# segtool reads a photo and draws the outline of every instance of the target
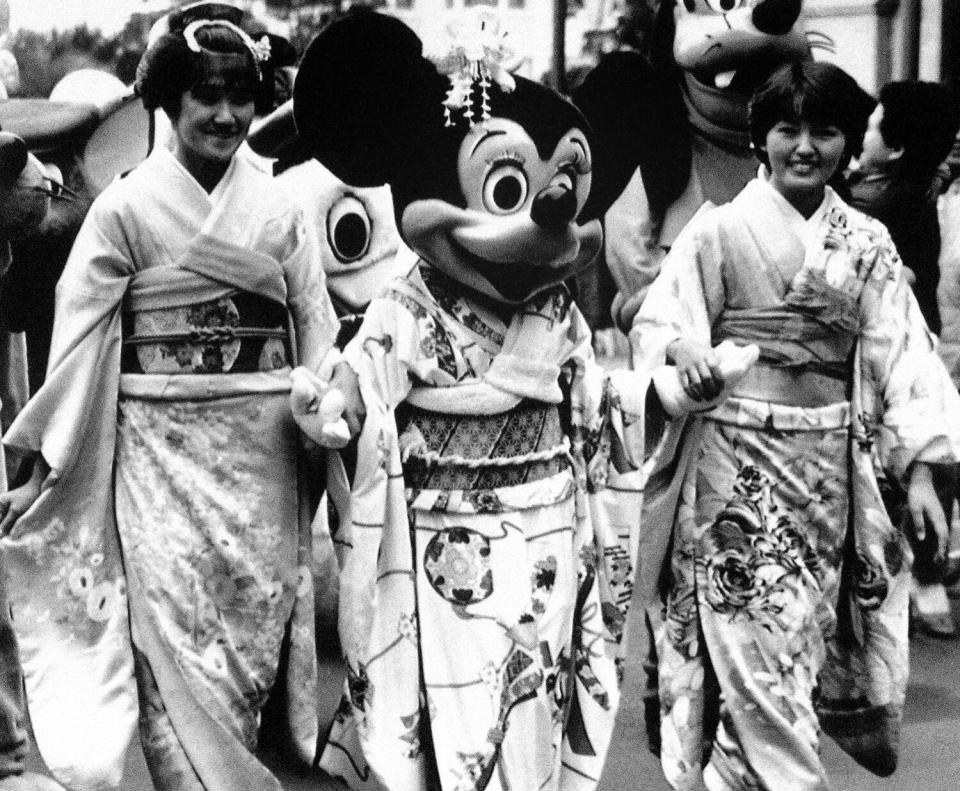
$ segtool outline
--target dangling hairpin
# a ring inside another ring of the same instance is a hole
[[[261,63],[266,62],[271,57],[271,47],[269,37],[264,35],[256,42],[244,31],[236,25],[228,20],[212,19],[198,19],[188,24],[183,31],[183,36],[190,50],[197,53],[201,52],[203,48],[196,38],[197,30],[207,27],[223,27],[235,33],[248,49],[253,57],[258,79],[262,78],[261,69]]]
[[[469,99],[474,82],[478,83],[481,93],[480,122],[490,119],[490,110],[488,89],[494,81],[507,94],[515,89],[515,80],[504,64],[512,54],[504,42],[505,32],[501,34],[499,19],[488,13],[481,13],[473,20],[449,30],[451,37],[449,49],[444,54],[428,56],[440,74],[447,76],[451,84],[443,103],[446,126],[452,126],[451,110],[460,109],[471,126],[478,124]]]

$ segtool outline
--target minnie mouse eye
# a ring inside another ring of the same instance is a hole
[[[705,0],[706,4],[708,8],[718,13],[726,13],[741,7],[745,4],[746,0]]]
[[[528,191],[528,183],[526,174],[518,165],[512,163],[502,165],[491,171],[484,182],[483,193],[483,205],[491,213],[501,215],[515,212],[525,203]]]
[[[340,263],[351,263],[363,257],[369,249],[372,232],[372,224],[364,204],[354,196],[345,196],[335,203],[328,213],[327,220],[327,234],[330,246]]]

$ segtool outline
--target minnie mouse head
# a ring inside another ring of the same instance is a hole
[[[311,153],[347,184],[364,187],[390,183],[398,229],[408,245],[434,266],[468,288],[502,303],[519,304],[588,266],[600,249],[603,234],[598,218],[624,186],[638,161],[627,134],[616,135],[624,116],[643,104],[644,90],[632,90],[643,80],[635,60],[612,59],[588,77],[576,98],[586,112],[545,86],[504,72],[489,32],[435,60],[424,57],[421,40],[397,18],[364,12],[333,23],[313,41],[301,62],[294,91],[294,110],[299,134]]]

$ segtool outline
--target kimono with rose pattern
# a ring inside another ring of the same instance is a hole
[[[663,363],[667,344],[679,337],[714,345],[725,338],[761,346],[759,370],[766,366],[798,376],[821,376],[845,381],[848,399],[806,407],[733,396],[713,410],[670,428],[652,463],[645,521],[673,525],[668,582],[660,606],[647,607],[657,633],[661,760],[667,779],[677,789],[698,787],[701,771],[708,789],[825,789],[829,785],[817,753],[821,728],[863,764],[882,775],[894,770],[907,675],[908,578],[911,555],[905,536],[891,524],[879,495],[876,468],[905,485],[912,462],[953,462],[960,458],[960,400],[935,352],[934,343],[902,274],[900,260],[884,226],[844,204],[829,187],[822,205],[807,221],[760,175],[727,205],[704,208],[681,234],[635,320],[631,335],[635,366],[642,371]],[[656,580],[643,581],[647,603],[656,598]]]

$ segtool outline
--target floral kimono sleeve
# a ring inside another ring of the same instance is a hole
[[[721,268],[722,256],[720,235],[716,232],[718,210],[703,211],[692,220],[678,237],[633,321],[630,337],[633,367],[639,370],[650,371],[665,361],[666,348],[674,339],[685,338],[706,344],[710,344],[710,326],[724,305],[724,291]]]
[[[865,423],[876,431],[880,464],[902,481],[914,461],[950,463],[960,459],[960,398],[936,352],[934,339],[926,325],[916,300],[902,273],[902,265],[886,230],[877,231],[877,244],[868,250],[862,263],[861,278],[864,282],[860,297],[861,322],[860,343],[860,383]]]

